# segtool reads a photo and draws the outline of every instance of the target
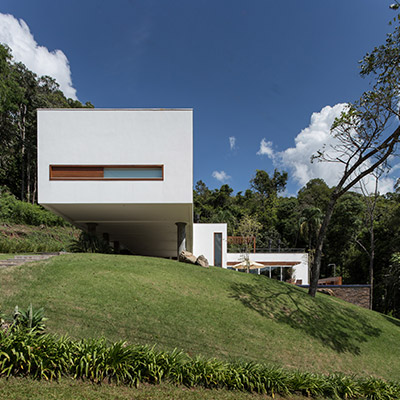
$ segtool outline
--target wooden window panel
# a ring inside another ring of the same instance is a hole
[[[99,179],[103,178],[103,167],[81,166],[50,166],[50,179],[53,180],[61,179],[59,180],[70,179]]]

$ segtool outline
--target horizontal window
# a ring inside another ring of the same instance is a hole
[[[163,165],[120,165],[122,166],[108,165],[50,165],[50,180],[131,180],[164,180],[164,170]]]
[[[116,179],[120,178],[129,179],[162,179],[162,168],[158,167],[153,168],[104,168],[104,178]]]

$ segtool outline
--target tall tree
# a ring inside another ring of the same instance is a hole
[[[299,235],[298,222],[300,218],[300,214],[299,203],[296,197],[278,197],[277,215],[277,219],[276,228],[279,233],[282,243],[283,247],[292,248],[297,247]]]
[[[251,187],[255,192],[259,204],[257,213],[258,215],[259,222],[263,225],[264,229],[272,229],[276,225],[277,219],[277,205],[278,193],[284,191],[288,177],[287,172],[279,172],[276,168],[273,175],[271,177],[265,170],[256,170],[256,175],[250,182]]]
[[[300,234],[307,240],[309,252],[314,251],[314,247],[319,231],[321,227],[321,223],[323,216],[323,212],[317,207],[308,207],[303,210],[299,223],[300,230]]]
[[[374,79],[371,90],[364,93],[358,101],[348,105],[340,117],[336,119],[332,127],[332,135],[337,139],[337,145],[329,150],[322,149],[315,158],[324,161],[341,163],[343,167],[342,176],[331,194],[330,199],[318,237],[315,257],[311,267],[311,278],[309,292],[310,296],[315,296],[320,272],[323,245],[326,235],[328,226],[336,203],[339,198],[353,187],[363,178],[378,169],[387,167],[388,158],[395,152],[400,136],[399,114],[398,102],[400,82],[400,36],[399,17],[393,33],[387,35],[386,43],[376,48],[370,53],[365,56],[361,63],[361,76],[369,76]]]
[[[256,170],[256,174],[254,178],[250,182],[253,189],[259,193],[265,198],[270,198],[277,195],[277,193],[281,192],[285,189],[288,177],[287,171],[279,172],[276,168],[272,177],[264,170]]]
[[[324,261],[321,268],[323,272],[325,268],[325,274],[330,275],[332,271],[328,264],[334,264],[336,269],[347,283],[365,283],[367,280],[366,268],[363,267],[365,263],[363,258],[363,264],[358,266],[356,270],[351,269],[355,265],[349,264],[359,250],[354,241],[354,237],[362,228],[364,212],[365,207],[360,194],[353,192],[348,192],[337,201],[327,232],[326,241],[324,248]]]
[[[299,190],[298,195],[298,199],[301,210],[308,207],[315,207],[319,208],[323,213],[329,203],[331,191],[332,191],[323,179],[316,178],[310,180],[304,187]]]
[[[83,105],[77,100],[67,99],[59,88],[58,84],[53,78],[46,76],[39,77],[22,64],[12,62],[11,52],[6,46],[0,45],[0,180],[0,185],[6,185],[17,196],[22,200],[36,202],[37,198],[37,117],[36,112],[37,108],[93,107],[90,102]]]
[[[375,223],[377,200],[378,202],[379,194],[378,188],[379,180],[379,175],[375,174],[374,176],[375,182],[375,186],[374,191],[370,194],[366,185],[363,181],[360,182],[360,186],[365,204],[366,207],[365,212],[365,226],[368,231],[369,235],[369,246],[364,244],[360,239],[356,237],[356,243],[364,250],[367,255],[369,259],[369,272],[370,294],[370,309],[374,308],[373,307],[374,281],[374,271],[375,249],[375,231],[374,227]]]

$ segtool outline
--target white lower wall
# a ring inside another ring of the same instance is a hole
[[[227,267],[227,223],[214,224],[198,223],[194,223],[193,226],[193,254],[198,257],[200,255],[204,255],[207,259],[210,265],[214,265],[214,233],[222,233],[222,267],[225,268]]]
[[[251,261],[260,262],[273,262],[278,264],[280,262],[298,262],[299,264],[293,266],[294,274],[294,278],[297,280],[301,280],[304,285],[309,285],[308,253],[281,253],[250,253],[249,257]],[[234,262],[241,263],[241,253],[227,253],[227,262]]]
[[[214,265],[214,233],[222,232],[222,267],[227,268],[229,262],[241,262],[242,253],[227,253],[227,224],[223,223],[217,224],[195,223],[193,226],[193,254],[197,257],[202,254],[206,257],[210,265]],[[307,253],[282,253],[250,253],[249,257],[251,261],[260,262],[272,262],[279,265],[279,262],[290,262],[299,263],[293,266],[295,280],[301,280],[304,285],[309,285],[308,257]]]

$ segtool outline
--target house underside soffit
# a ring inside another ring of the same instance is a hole
[[[192,204],[44,204],[45,207],[64,217],[80,228],[86,229],[88,223],[97,223],[96,232],[100,235],[107,232],[111,241],[117,241],[135,254],[169,257],[176,257],[177,247],[177,231],[176,222],[187,222],[187,246],[190,251],[192,247]]]

